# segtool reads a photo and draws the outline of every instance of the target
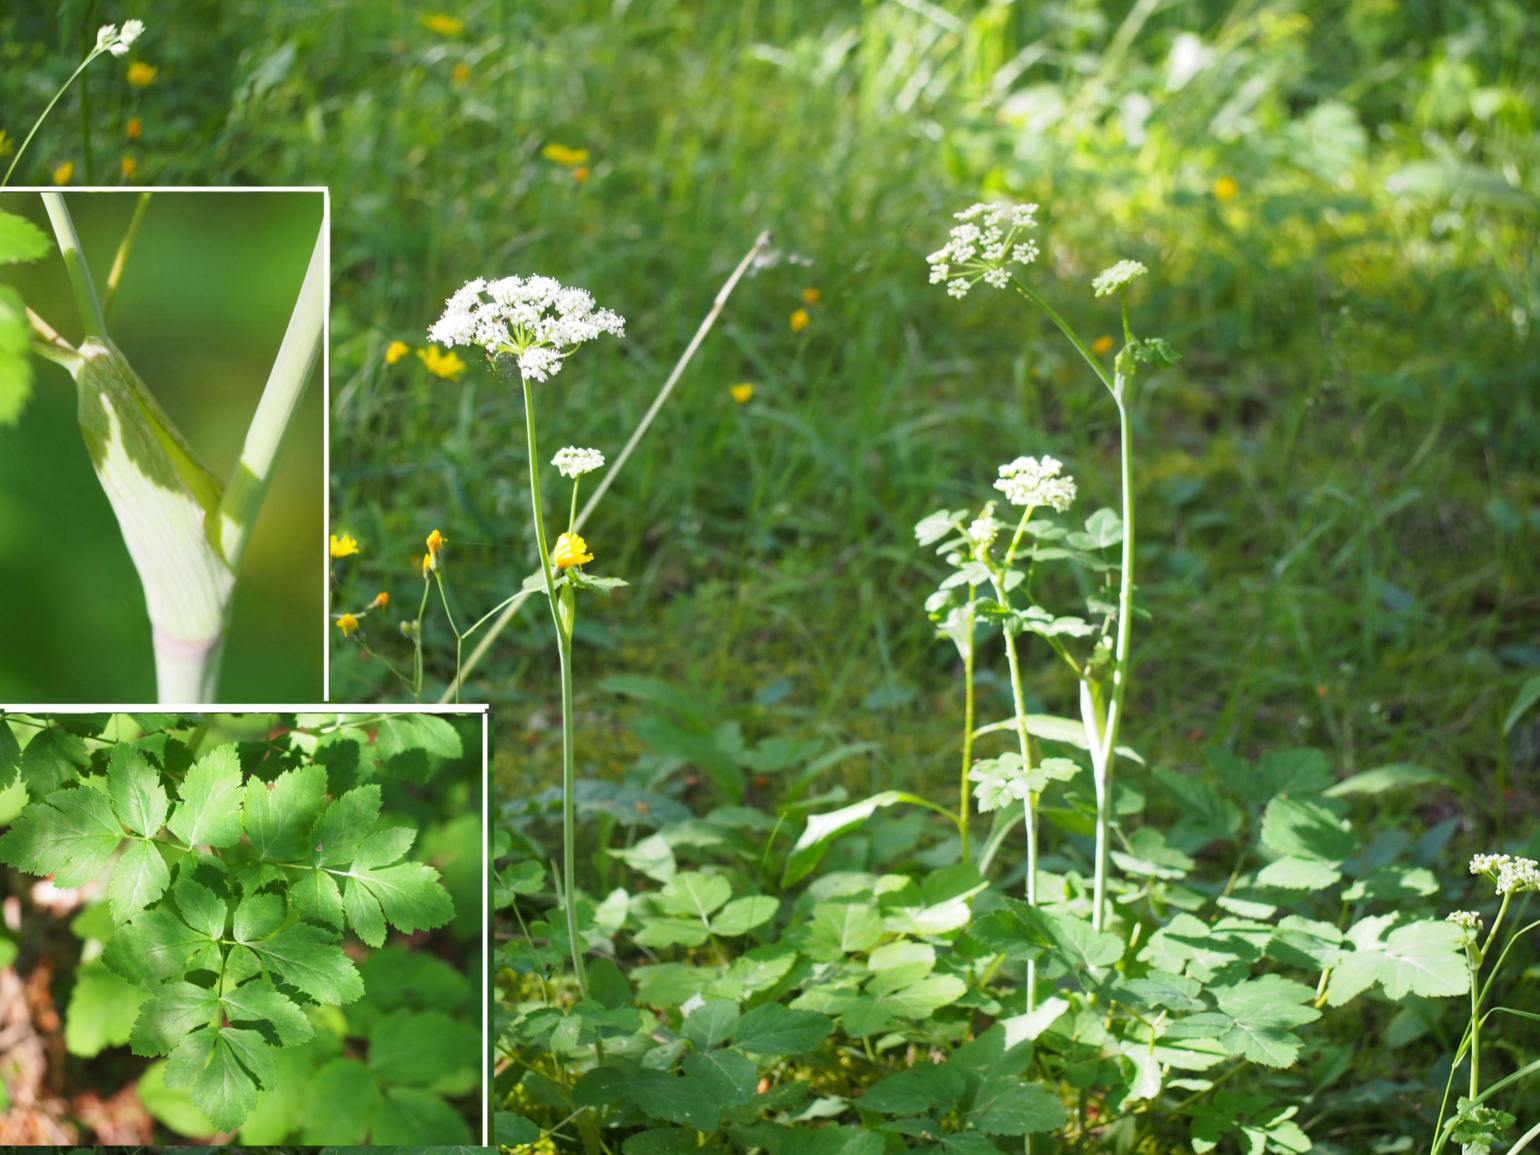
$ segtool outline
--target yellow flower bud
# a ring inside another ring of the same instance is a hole
[[[552,561],[556,568],[561,569],[584,564],[593,561],[593,555],[589,553],[587,545],[582,537],[574,533],[562,533],[558,539],[552,552]]]
[[[337,618],[335,623],[345,638],[360,627],[359,618],[353,613],[344,613]]]

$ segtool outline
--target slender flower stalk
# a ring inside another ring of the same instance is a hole
[[[123,56],[144,31],[143,21],[132,19],[125,22],[120,30],[115,24],[103,25],[99,30],[93,47],[52,98],[34,123],[14,155],[0,183],[0,187],[7,185],[37,132],[67,90],[85,71],[93,61],[103,54]]]
[[[431,340],[449,347],[464,345],[480,347],[494,363],[510,360],[517,369],[524,403],[531,513],[540,561],[541,581],[548,599],[557,644],[561,697],[562,739],[562,852],[561,891],[573,971],[581,997],[587,998],[588,984],[577,917],[575,764],[573,713],[573,642],[578,584],[600,584],[582,575],[581,567],[594,559],[578,533],[575,488],[568,528],[552,548],[548,541],[542,499],[534,386],[558,375],[573,349],[602,335],[623,335],[624,319],[610,310],[598,308],[588,291],[563,286],[549,277],[473,279],[448,299],[443,315],[427,331]],[[604,456],[598,450],[566,447],[552,461],[563,475],[574,480],[603,466]],[[457,699],[464,669],[460,652],[465,637],[450,619],[457,640],[455,692]],[[472,632],[489,619],[490,614],[471,626]],[[436,557],[430,538],[430,561]]]

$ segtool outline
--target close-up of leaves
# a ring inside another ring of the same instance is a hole
[[[189,1137],[228,1136],[247,1142],[418,1144],[471,1139],[480,1131],[480,716],[9,716],[0,720],[0,862],[7,868],[6,929],[0,933],[0,1016],[11,1040],[0,1063],[7,1108],[0,1129],[8,1139],[52,1143],[93,1136],[109,1143],[152,1140],[165,1131]],[[470,815],[470,844],[447,856],[440,840]]]
[[[749,0],[476,0],[438,7],[399,0],[155,0],[133,13],[62,6],[0,14],[0,118],[12,179],[52,190],[79,184],[325,185],[333,208],[326,600],[329,692],[340,702],[489,703],[493,762],[490,1138],[517,1155],[1304,1155],[1540,1154],[1540,547],[1539,57],[1523,0]],[[364,949],[374,908],[295,869],[302,923]],[[224,883],[235,991],[264,937],[233,862]],[[368,1001],[331,1004],[278,977],[314,1028]],[[174,880],[154,905],[190,931]]]

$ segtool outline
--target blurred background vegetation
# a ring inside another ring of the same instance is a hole
[[[229,477],[289,319],[323,215],[319,193],[155,193],[136,240],[109,320],[115,341],[217,477]],[[17,427],[0,429],[0,580],[13,608],[0,626],[0,700],[24,702],[101,702],[154,700],[153,654],[141,587],[112,512],[90,465],[78,427],[74,384],[62,368],[37,360],[34,397]],[[286,442],[239,581],[220,685],[223,701],[318,701],[322,690],[320,541],[323,521],[323,390],[317,368]],[[136,193],[74,194],[68,203],[100,289],[133,213]],[[46,259],[5,272],[35,310],[73,342],[81,333],[64,268],[56,249]],[[0,210],[27,216],[52,236],[38,193],[0,193]]]
[[[1462,811],[1471,838],[1533,828],[1535,730],[1501,725],[1518,685],[1540,665],[1536,188],[1539,69],[1521,0],[1202,0],[609,2],[341,3],[163,1],[141,6],[150,28],[128,60],[94,64],[88,118],[72,94],[28,155],[28,178],[46,180],[64,162],[111,174],[132,154],[136,180],[330,184],[335,198],[332,525],[360,539],[363,553],[334,564],[334,609],[355,609],[386,589],[394,612],[367,619],[368,642],[398,664],[409,658],[395,618],[415,611],[423,536],[440,528],[459,615],[474,618],[530,572],[518,397],[483,369],[385,358],[392,340],[418,348],[445,295],[470,276],[539,272],[587,287],[630,320],[628,340],[585,350],[544,397],[544,444],[619,447],[730,269],[763,226],[797,256],[746,282],[644,446],[588,528],[598,571],[627,576],[634,587],[584,611],[578,673],[585,772],[646,777],[681,748],[668,734],[737,720],[751,738],[781,733],[826,745],[877,738],[876,750],[826,776],[847,786],[944,783],[955,756],[957,662],[919,608],[938,572],[909,529],[934,507],[978,502],[1000,460],[1050,451],[1079,477],[1086,510],[1114,495],[1115,421],[1098,388],[1017,300],[978,293],[961,305],[925,283],[924,254],[940,245],[952,211],[980,198],[1042,203],[1040,288],[1091,336],[1114,333],[1114,317],[1090,298],[1089,277],[1122,256],[1151,266],[1133,297],[1140,331],[1176,342],[1186,359],[1150,381],[1138,415],[1144,607],[1127,738],[1159,764],[1195,768],[1201,746],[1325,745],[1344,769],[1408,759],[1450,773],[1453,788],[1403,802],[1428,823]],[[465,691],[495,701],[505,786],[548,785],[555,681],[545,619],[530,605]],[[71,66],[100,9],[69,3],[1,15],[0,107],[14,137]],[[333,692],[344,698],[397,698],[402,687],[334,633]],[[684,689],[704,720],[665,718],[597,677],[642,672]],[[1069,687],[1046,662],[1034,663],[1033,707],[1065,712]],[[452,638],[429,620],[430,684],[441,690],[452,673]],[[1009,708],[995,670],[982,716]]]

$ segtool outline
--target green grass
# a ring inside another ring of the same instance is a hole
[[[162,72],[142,91],[98,73],[93,150],[105,155],[127,114],[142,117],[141,180],[329,183],[336,195],[333,522],[365,541],[338,606],[390,589],[399,608],[416,602],[412,564],[430,527],[451,537],[452,593],[465,615],[504,597],[529,570],[533,544],[520,537],[522,441],[517,397],[475,365],[457,385],[381,358],[389,339],[417,342],[446,292],[474,274],[540,270],[588,287],[631,321],[624,345],[590,353],[549,392],[546,442],[619,445],[731,266],[763,225],[813,266],[769,270],[746,284],[588,534],[607,571],[628,575],[636,587],[589,617],[588,672],[646,671],[711,686],[726,711],[755,719],[754,696],[774,687],[763,726],[884,738],[885,775],[923,781],[948,763],[952,720],[936,708],[955,672],[916,604],[932,572],[907,531],[918,515],[977,490],[999,459],[1044,450],[1068,460],[1091,502],[1111,494],[1112,416],[1045,333],[1004,300],[955,303],[924,283],[923,254],[940,243],[946,213],[980,196],[1012,195],[1045,205],[1040,285],[1090,333],[1112,330],[1085,290],[1091,272],[1127,254],[1153,267],[1135,296],[1142,327],[1178,342],[1187,360],[1154,382],[1142,415],[1144,541],[1160,548],[1140,593],[1149,612],[1129,736],[1161,761],[1187,762],[1199,740],[1252,748],[1293,740],[1329,743],[1345,768],[1410,757],[1455,772],[1485,799],[1500,759],[1497,724],[1524,669],[1536,663],[1534,315],[1533,66],[1518,50],[1516,5],[1178,5],[1124,26],[1119,7],[780,3],[737,6],[470,5],[461,35],[440,37],[396,6],[221,8],[207,37],[178,36],[171,4],[136,51]],[[537,620],[511,632],[466,693],[523,702],[504,728],[549,700]],[[334,684],[342,696],[396,696],[397,685],[338,646]],[[83,151],[72,117],[60,115],[36,144],[34,179]],[[1188,31],[1216,53],[1213,64],[1172,93],[1169,59]],[[548,142],[589,149],[592,177],[582,185],[538,153]],[[41,65],[3,81],[10,108],[47,89]],[[447,630],[430,628],[431,672],[439,688],[451,677]],[[824,295],[800,337],[786,326],[806,284]],[[603,722],[624,708],[588,682],[583,712]],[[56,33],[13,14],[10,52]],[[1066,686],[1044,672],[1033,691],[1057,709]],[[1127,130],[1130,97],[1150,102],[1142,136]],[[1498,820],[1534,802],[1522,793],[1490,808]],[[726,393],[741,379],[759,388],[742,409]],[[386,630],[375,644],[400,659],[406,648]],[[1239,185],[1228,204],[1212,194],[1220,176]]]

